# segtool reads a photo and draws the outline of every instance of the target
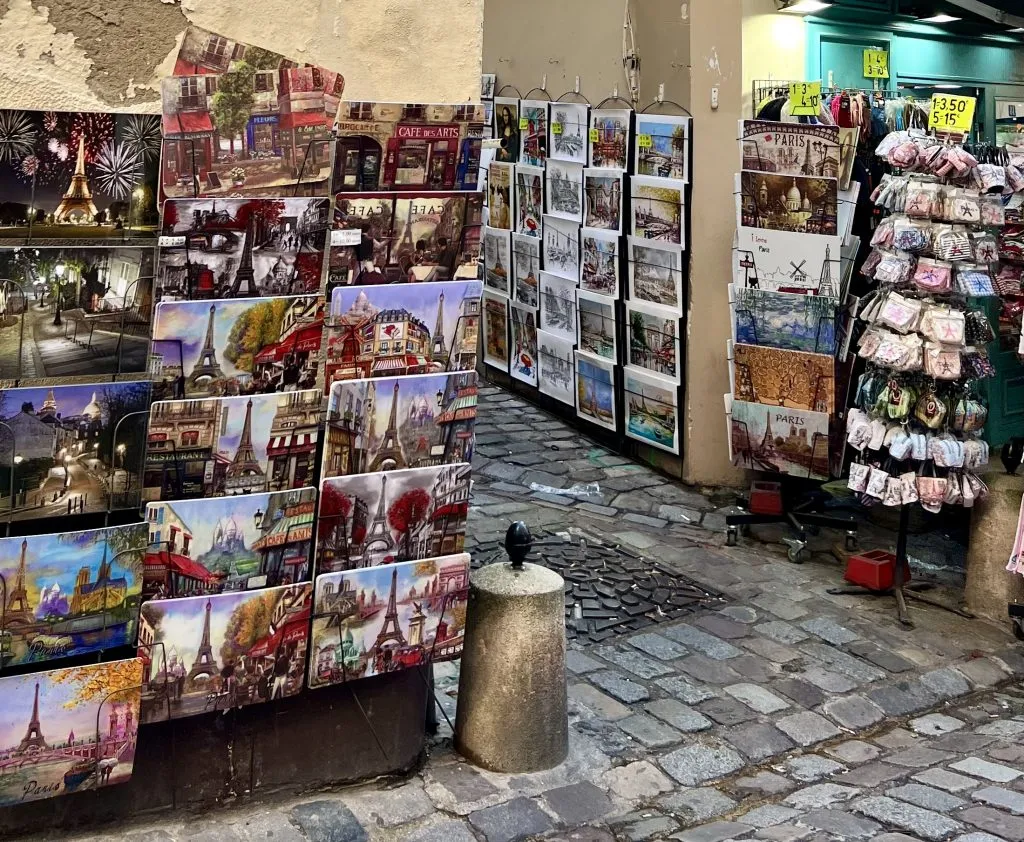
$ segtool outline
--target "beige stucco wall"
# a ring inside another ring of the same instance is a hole
[[[0,0],[0,107],[72,109],[125,109],[159,111],[158,78],[170,72],[180,36],[189,22],[226,35],[340,71],[346,78],[346,95],[358,99],[435,102],[464,101],[479,97],[483,0],[126,0]]]
[[[777,13],[775,0],[743,0],[743,91],[744,117],[751,114],[752,80],[778,79],[789,80],[803,80],[805,69],[806,35],[804,17],[797,15]]]

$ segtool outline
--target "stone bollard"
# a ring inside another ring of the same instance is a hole
[[[990,489],[989,499],[976,505],[972,515],[970,540],[966,572],[965,599],[968,609],[976,615],[1001,624],[1008,622],[1007,607],[1009,603],[1024,603],[1024,579],[1018,575],[1012,574],[1005,569],[1012,552],[1024,486],[1024,477],[993,472],[983,476]]]
[[[455,731],[455,748],[474,764],[495,772],[535,772],[559,765],[568,755],[568,729],[565,660],[564,579],[549,569],[524,561],[532,546],[532,537],[524,522],[515,522],[507,530],[505,546],[511,562],[491,564],[471,574],[464,649],[462,658]]]

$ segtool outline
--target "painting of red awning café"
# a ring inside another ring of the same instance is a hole
[[[334,162],[332,193],[425,188],[431,190],[476,190],[485,117],[483,105],[470,103],[453,105],[341,101],[335,128],[338,139]]]
[[[317,577],[308,684],[311,689],[414,667],[433,661],[451,660],[460,656],[463,645],[470,558],[467,553],[324,575]]]
[[[309,632],[312,585],[307,583],[260,590],[148,602],[143,605],[140,619],[138,656],[143,662],[141,721],[145,723],[175,719],[285,698],[301,692]]]

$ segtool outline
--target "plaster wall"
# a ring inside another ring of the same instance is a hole
[[[750,117],[752,113],[752,80],[782,79],[799,81],[808,78],[805,73],[807,32],[803,16],[777,13],[775,0],[742,0],[743,15],[742,38],[743,117]]]
[[[346,95],[352,98],[389,101],[456,102],[478,98],[482,31],[483,0],[101,0],[0,0],[0,107],[159,111],[159,78],[170,74],[180,37],[189,23],[342,72],[346,79]]]

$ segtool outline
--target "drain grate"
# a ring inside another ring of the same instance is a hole
[[[534,550],[528,560],[541,562],[565,578],[565,612],[567,637],[598,643],[617,635],[627,634],[663,622],[675,620],[698,609],[727,602],[722,596],[701,586],[658,561],[643,557],[626,548],[601,542],[591,536],[571,538],[540,532],[534,534]],[[501,561],[505,556],[502,541],[494,541],[479,545],[474,552],[474,566]]]

